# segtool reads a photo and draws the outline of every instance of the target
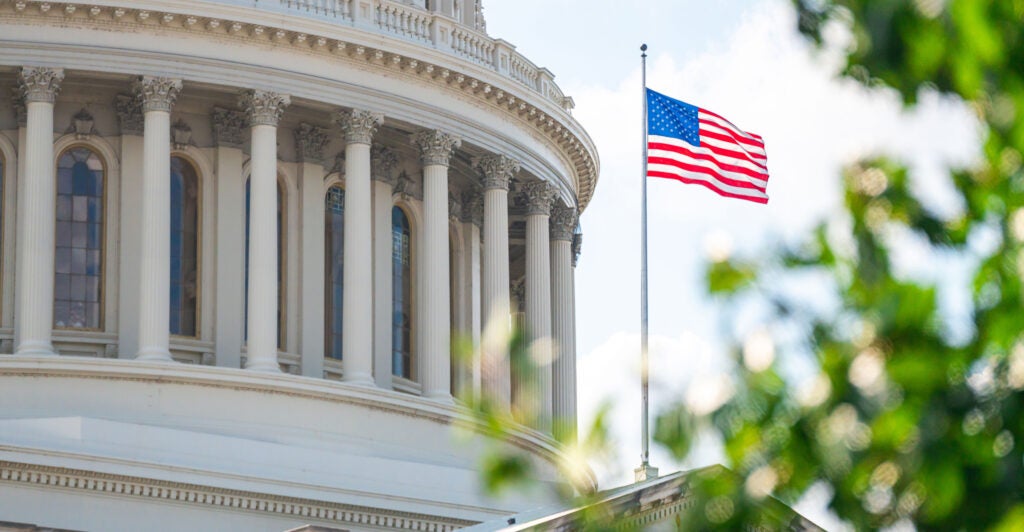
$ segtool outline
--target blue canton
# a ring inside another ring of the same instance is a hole
[[[696,147],[700,147],[699,122],[699,108],[681,101],[673,99],[647,88],[648,126],[648,134],[679,139],[687,142]]]

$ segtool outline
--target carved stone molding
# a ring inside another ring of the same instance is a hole
[[[60,488],[66,490],[104,494],[120,498],[145,499],[170,501],[181,505],[230,509],[234,511],[253,512],[304,519],[313,518],[341,523],[375,523],[388,529],[453,531],[476,523],[466,520],[392,510],[384,510],[354,505],[195,484],[92,471],[6,461],[0,461],[0,479],[8,483],[28,485],[44,489]]]
[[[471,223],[479,227],[483,227],[484,207],[483,195],[480,191],[475,190],[471,191],[467,191],[463,193],[463,201],[460,221],[464,223]]]
[[[346,142],[351,143],[371,144],[373,136],[383,122],[383,114],[376,112],[356,109],[339,111],[334,119],[343,132]]]
[[[84,106],[80,111],[73,116],[67,132],[74,133],[77,140],[83,140],[88,139],[90,135],[94,132],[94,117]]]
[[[560,203],[556,203],[552,208],[550,215],[550,234],[551,240],[572,241],[578,219],[575,208],[565,206]]]
[[[125,94],[120,94],[115,97],[114,106],[120,125],[121,135],[142,135],[144,128],[144,121],[142,111],[141,103],[136,96]]]
[[[508,191],[510,186],[511,180],[520,169],[520,163],[504,155],[489,155],[480,158],[474,162],[474,166],[482,173],[482,186],[484,190],[495,189],[502,189]]]
[[[21,68],[18,79],[18,86],[25,103],[36,102],[54,103],[64,77],[64,72],[63,68],[30,67],[26,66]]]
[[[171,126],[171,140],[173,145],[176,150],[182,150],[192,144],[192,130],[190,126],[181,119],[180,119]]]
[[[246,118],[244,113],[239,111],[218,107],[214,107],[211,114],[212,128],[215,143],[220,146],[240,148],[243,144],[245,139],[243,131],[246,123]]]
[[[546,216],[550,215],[551,210],[556,191],[554,187],[545,181],[535,181],[526,183],[521,186],[521,195],[526,207],[526,213],[529,215],[542,215]]]
[[[460,195],[449,191],[448,197],[449,215],[449,219],[453,222],[461,221],[463,206]]]
[[[248,90],[241,94],[239,100],[239,106],[245,112],[250,127],[262,125],[277,127],[286,107],[291,103],[289,95],[263,90]]]
[[[345,176],[344,170],[345,156],[344,150],[340,150],[334,157],[333,164],[328,173],[338,173],[343,180]]]
[[[450,158],[454,150],[461,145],[461,139],[453,135],[437,130],[421,130],[413,134],[412,142],[420,149],[421,161],[424,166],[437,165],[448,166]]]
[[[19,127],[23,127],[27,126],[27,109],[22,92],[20,87],[15,86],[11,88],[11,99],[14,110],[17,123]]]
[[[300,162],[320,162],[323,158],[323,151],[328,141],[327,130],[310,124],[302,123],[295,130],[296,153]]]
[[[398,158],[391,149],[376,144],[371,151],[371,176],[372,180],[383,182],[393,187],[395,184],[394,170],[398,163]]]
[[[398,194],[405,200],[413,199],[422,200],[422,187],[414,181],[403,171],[399,175],[396,181],[394,192]]]
[[[573,238],[572,245],[572,266],[575,268],[579,259],[581,252],[583,237],[582,233],[576,233]]]
[[[133,83],[133,91],[141,103],[143,113],[154,111],[170,112],[182,88],[182,81],[178,79],[148,76],[139,76]]]

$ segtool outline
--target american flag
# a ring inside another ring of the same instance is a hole
[[[647,176],[673,179],[686,183],[702,185],[725,197],[737,198],[764,204],[768,202],[766,191],[768,178],[767,159],[763,140],[759,135],[745,132],[719,115],[647,89],[648,127],[648,165]]]

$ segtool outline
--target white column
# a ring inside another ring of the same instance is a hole
[[[549,218],[555,190],[547,182],[531,182],[523,187],[527,202],[526,253],[526,330],[530,353],[529,376],[534,395],[532,402],[537,406],[534,427],[545,432],[551,432],[552,410],[552,366],[551,271],[549,229]]]
[[[215,340],[216,366],[240,369],[243,340],[244,299],[245,207],[242,146],[246,119],[243,112],[221,108],[214,108],[210,119],[216,145],[216,208],[213,213],[216,218],[216,289]]]
[[[383,120],[381,113],[360,110],[340,112],[336,121],[343,131],[346,140],[345,159],[344,257],[343,286],[343,381],[370,386],[374,385],[373,372],[373,316],[371,178],[371,156],[370,152],[372,137]]]
[[[553,207],[550,222],[552,336],[554,341],[553,384],[553,435],[561,441],[571,443],[576,440],[576,383],[573,260],[572,242],[577,219],[575,209],[558,204]]]
[[[416,132],[412,141],[419,147],[423,166],[424,215],[420,260],[417,266],[423,269],[424,284],[421,288],[426,312],[417,317],[421,330],[422,343],[419,348],[422,396],[446,402],[452,401],[450,390],[451,355],[450,334],[450,288],[448,192],[448,166],[452,151],[462,143],[460,139],[437,130]]]
[[[299,181],[301,209],[301,248],[300,303],[298,307],[300,330],[301,375],[309,377],[323,378],[324,355],[325,269],[325,201],[323,151],[328,139],[327,133],[324,129],[308,124],[301,124],[295,131],[296,152],[299,158]]]
[[[483,195],[478,192],[467,192],[462,195],[459,221],[461,231],[460,252],[455,257],[456,263],[452,264],[454,281],[452,299],[455,305],[453,328],[467,353],[459,353],[463,358],[455,361],[454,381],[455,396],[464,399],[474,399],[479,397],[480,290],[480,228],[483,216]]]
[[[508,345],[510,330],[508,206],[508,192],[511,179],[520,169],[519,163],[504,156],[487,156],[477,161],[477,167],[481,171],[484,194],[482,298],[483,324],[483,335],[481,347],[481,389],[482,396],[504,410],[509,410],[511,403],[511,375]]]
[[[63,69],[22,67],[18,81],[27,109],[27,128],[24,161],[25,168],[22,195],[23,204],[18,206],[19,254],[16,265],[16,281],[19,285],[16,310],[18,317],[16,324],[18,343],[15,350],[16,355],[54,355],[54,350],[51,342],[55,249],[55,180],[53,142],[53,118],[54,102],[64,76]]]
[[[170,112],[182,86],[182,80],[144,76],[136,80],[134,89],[142,105],[144,124],[142,190],[141,200],[139,277],[138,298],[139,325],[137,359],[170,362],[172,358],[169,349],[170,253]]]
[[[373,241],[373,356],[374,379],[378,387],[391,390],[393,369],[392,358],[393,349],[392,326],[393,315],[392,242],[392,198],[395,181],[392,173],[398,161],[392,150],[376,145],[371,154]]]
[[[248,332],[246,369],[279,373],[280,367],[277,359],[278,297],[277,202],[277,126],[284,109],[290,102],[289,96],[255,89],[242,94],[241,104],[247,113],[251,130],[251,157],[249,235],[249,275],[247,328]]]

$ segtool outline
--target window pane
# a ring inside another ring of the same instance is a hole
[[[325,281],[327,285],[325,289],[325,356],[342,359],[343,331],[343,309],[344,217],[344,190],[338,186],[333,186],[328,191],[325,198]]]
[[[411,251],[410,247],[411,233],[407,216],[400,207],[392,207],[392,248],[393,318],[392,322],[393,366],[393,375],[412,379],[411,330]]]
[[[83,146],[66,150],[58,159],[57,173],[55,275],[54,282],[54,326],[60,327],[100,329],[102,321],[102,275],[104,211],[103,184],[105,173],[103,163],[95,153]]]
[[[198,273],[197,249],[198,237],[197,231],[199,203],[198,199],[199,184],[198,175],[194,167],[186,160],[180,157],[171,157],[170,207],[171,213],[169,238],[171,251],[170,272],[170,321],[169,325],[171,334],[193,337],[197,335]]]

